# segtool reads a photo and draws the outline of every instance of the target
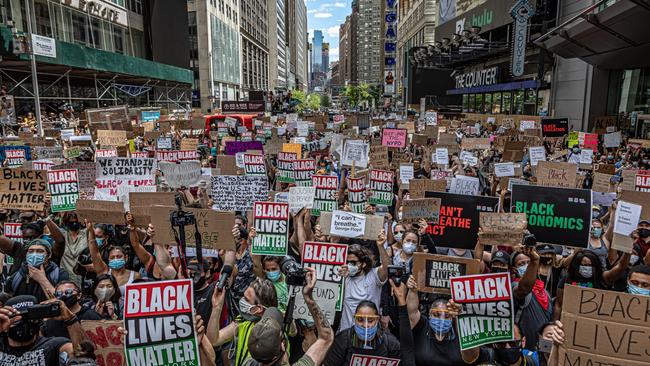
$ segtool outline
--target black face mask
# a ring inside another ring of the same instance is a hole
[[[21,320],[9,328],[8,333],[8,337],[18,342],[24,342],[29,340],[33,338],[38,332],[40,327],[38,323],[34,323],[29,321],[25,321]]]
[[[67,308],[71,308],[73,306],[78,303],[78,299],[76,295],[75,294],[71,294],[69,295],[63,295],[59,297],[57,297],[59,300],[63,301]]]
[[[194,291],[197,291],[201,289],[205,285],[206,281],[206,277],[204,276],[197,278],[196,277],[192,277],[192,278],[194,285]]]
[[[650,229],[644,228],[640,228],[642,229],[638,229],[638,233],[641,238],[646,238],[650,236]]]
[[[71,231],[79,231],[81,227],[81,224],[78,222],[70,222],[66,224],[66,227]]]
[[[495,349],[496,359],[502,363],[506,365],[510,365],[516,363],[520,359],[521,355],[521,350],[518,346],[514,348],[508,348],[510,349],[503,348],[499,348]]]
[[[503,268],[495,267],[491,269],[492,274],[493,273],[503,273],[508,272],[508,270],[507,268]]]

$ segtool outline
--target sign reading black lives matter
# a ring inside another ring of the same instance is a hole
[[[498,212],[499,197],[474,196],[439,192],[435,192],[425,191],[425,198],[440,198],[441,202],[439,220],[437,224],[429,224],[426,232],[431,234],[433,240],[437,246],[452,248],[474,249],[478,236],[478,229],[480,225],[479,218],[480,212]]]
[[[480,273],[480,260],[448,256],[423,253],[415,253],[413,260],[413,273],[416,278],[418,286],[418,290],[422,292],[450,294],[450,278],[454,277]]]
[[[592,209],[592,190],[520,185],[513,185],[511,200],[511,213],[526,213],[528,221],[528,229],[536,238],[540,242],[575,247],[587,247],[589,240]]]
[[[337,208],[336,203],[336,195],[338,188],[338,176],[328,176],[314,175],[312,178],[312,185],[316,188],[314,200],[311,212],[312,216],[320,216],[320,212],[323,211],[331,212]]]
[[[194,327],[192,279],[164,281],[145,283],[127,284],[125,291],[124,316],[124,325],[128,333],[125,337],[125,353],[128,365],[179,365],[196,366],[200,365],[198,344]]]
[[[251,249],[251,254],[260,255],[285,256],[288,252],[288,231],[289,205],[286,203],[264,202],[255,202],[253,211],[254,213],[254,226],[256,230],[256,235],[254,238]]]

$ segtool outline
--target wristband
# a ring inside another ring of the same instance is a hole
[[[67,326],[71,326],[80,321],[75,313],[70,319],[64,320],[64,324]]]

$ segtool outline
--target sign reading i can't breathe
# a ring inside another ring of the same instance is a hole
[[[251,250],[251,254],[282,256],[287,255],[288,247],[288,231],[289,205],[285,203],[265,202],[256,202],[254,205],[254,225],[256,232]]]
[[[450,279],[451,285],[451,294],[454,302],[461,305],[463,309],[457,320],[457,327],[461,350],[472,348],[491,343],[509,341],[515,339],[513,330],[514,322],[513,306],[511,292],[510,277],[508,273],[494,273],[489,274],[454,277]]]
[[[128,332],[125,341],[125,352],[128,365],[181,365],[200,366],[198,347],[194,325],[192,280],[186,280],[164,281],[148,283],[127,284],[125,291],[124,318],[125,327]]]

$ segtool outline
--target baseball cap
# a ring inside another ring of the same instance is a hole
[[[508,265],[510,261],[510,256],[506,251],[502,250],[498,250],[492,254],[491,261],[491,263],[498,262]]]
[[[266,309],[260,321],[255,324],[251,330],[248,341],[248,348],[252,358],[259,362],[269,362],[283,354],[281,345],[283,340],[283,333],[282,324],[284,323],[282,313],[275,307],[271,307]]]
[[[18,295],[20,296],[15,296],[6,301],[6,306],[10,306],[18,310],[24,309],[32,306],[38,303],[36,297],[29,295]]]
[[[561,250],[560,249],[559,253],[555,246],[547,243],[543,243],[545,244],[540,244],[536,246],[536,249],[539,254],[547,254],[549,253],[554,254],[561,254]]]
[[[650,220],[646,219],[643,219],[639,221],[638,224],[638,225],[643,224],[650,225]]]

